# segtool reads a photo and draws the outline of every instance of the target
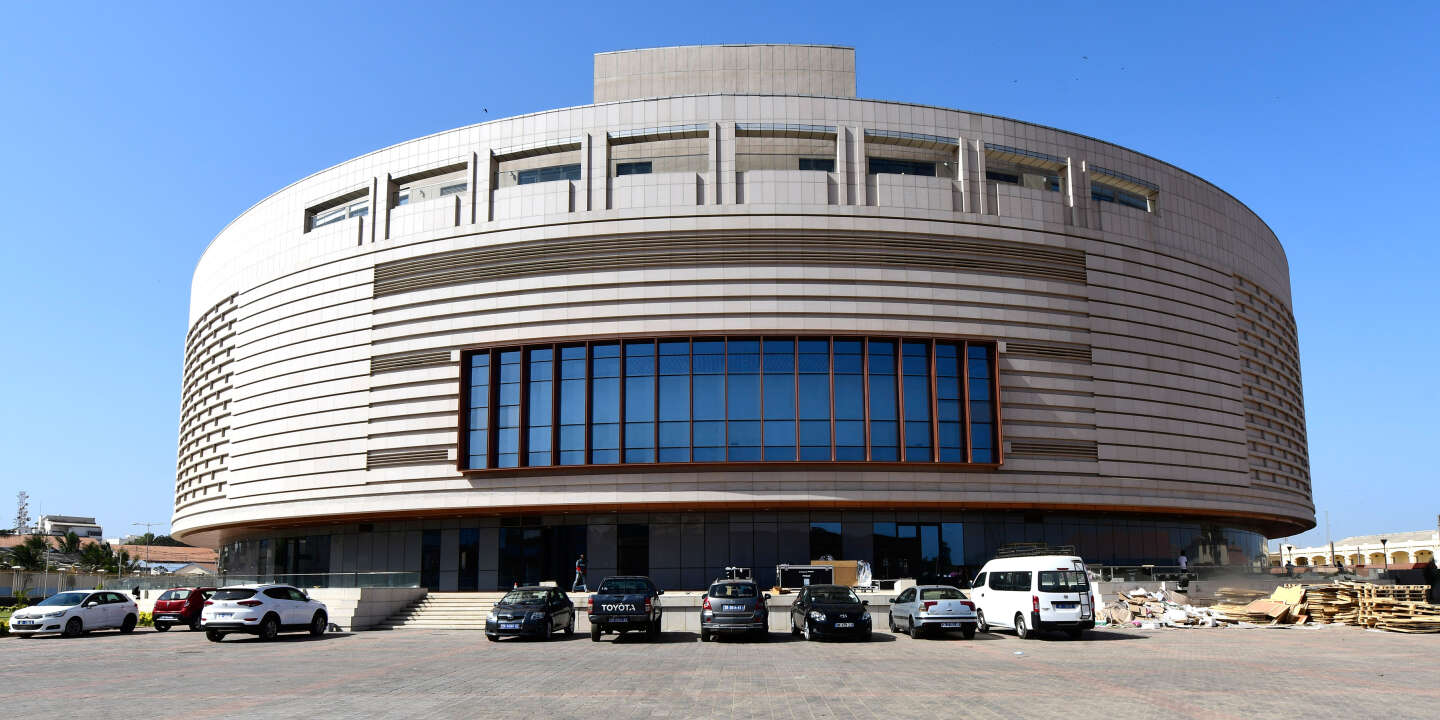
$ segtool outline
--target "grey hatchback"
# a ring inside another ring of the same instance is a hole
[[[902,624],[912,638],[917,638],[929,631],[941,632],[959,630],[965,639],[973,638],[979,625],[973,602],[954,586],[926,585],[906,589],[891,600],[889,626],[890,632],[898,632]]]
[[[708,643],[716,633],[745,633],[761,639],[768,639],[768,613],[767,602],[772,596],[767,593],[760,593],[756,582],[744,580],[717,580],[703,597],[701,612],[701,640]]]

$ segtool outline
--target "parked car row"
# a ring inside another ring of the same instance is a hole
[[[175,626],[187,626],[193,631],[203,630],[210,641],[219,642],[232,633],[251,634],[268,641],[282,632],[307,632],[314,636],[324,635],[328,627],[328,608],[293,586],[278,584],[257,584],[218,588],[177,588],[169,590],[157,598],[152,618],[157,631],[164,632]],[[131,633],[140,620],[137,604],[128,596],[114,590],[60,592],[33,606],[16,611],[10,618],[10,631],[20,637],[53,633],[72,638],[94,630],[117,629],[122,633]]]
[[[1076,639],[1095,624],[1087,570],[1079,557],[1041,555],[990,560],[981,570],[968,593],[949,585],[924,585],[908,588],[890,599],[888,630],[918,638],[927,634],[957,632],[967,639],[992,628],[1012,628],[1021,639],[1033,637],[1038,630],[1061,630]],[[657,599],[665,593],[650,578],[642,576],[616,576],[605,579],[586,602],[592,642],[608,634],[644,633],[651,640],[660,634],[663,609]],[[868,639],[874,626],[868,604],[852,588],[839,585],[811,585],[801,589],[790,605],[788,623],[791,633],[809,640],[830,637]],[[515,588],[497,603],[485,622],[485,634],[492,641],[508,635],[550,638],[556,632],[574,633],[576,607],[564,592],[550,587]],[[771,596],[750,579],[716,579],[701,598],[700,639],[705,643],[722,634],[741,634],[763,639],[769,636]]]

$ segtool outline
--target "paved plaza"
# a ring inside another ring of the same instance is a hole
[[[635,637],[593,643],[579,633],[547,643],[518,640],[489,643],[479,632],[363,632],[316,639],[291,634],[269,644],[236,635],[217,646],[196,632],[139,630],[129,637],[106,631],[81,638],[0,638],[0,676],[6,678],[6,709],[10,717],[80,716],[104,708],[103,715],[130,718],[185,717],[546,717],[595,719],[728,717],[757,718],[1065,717],[1072,718],[1436,717],[1440,701],[1440,636],[1388,634],[1338,626],[1320,628],[1097,631],[1089,641],[1073,642],[1057,636],[1024,642],[1009,634],[981,634],[975,639],[913,639],[878,631],[870,643],[804,642],[777,633],[766,643],[729,640],[701,644],[692,633],[666,633],[657,644]]]

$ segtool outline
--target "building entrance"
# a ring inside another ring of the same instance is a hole
[[[543,581],[554,581],[559,587],[568,589],[574,574],[574,561],[580,554],[585,553],[587,528],[582,525],[569,526],[501,527],[500,532],[499,555],[499,579],[502,590],[517,585],[536,585]]]
[[[872,571],[877,579],[914,578],[920,584],[944,584],[964,587],[966,579],[963,549],[963,523],[922,522],[918,523],[875,522],[873,529],[873,558]]]

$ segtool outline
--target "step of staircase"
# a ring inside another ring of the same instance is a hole
[[[486,616],[505,593],[496,592],[479,593],[430,593],[408,606],[399,610],[389,618],[375,626],[376,630],[484,630]]]

